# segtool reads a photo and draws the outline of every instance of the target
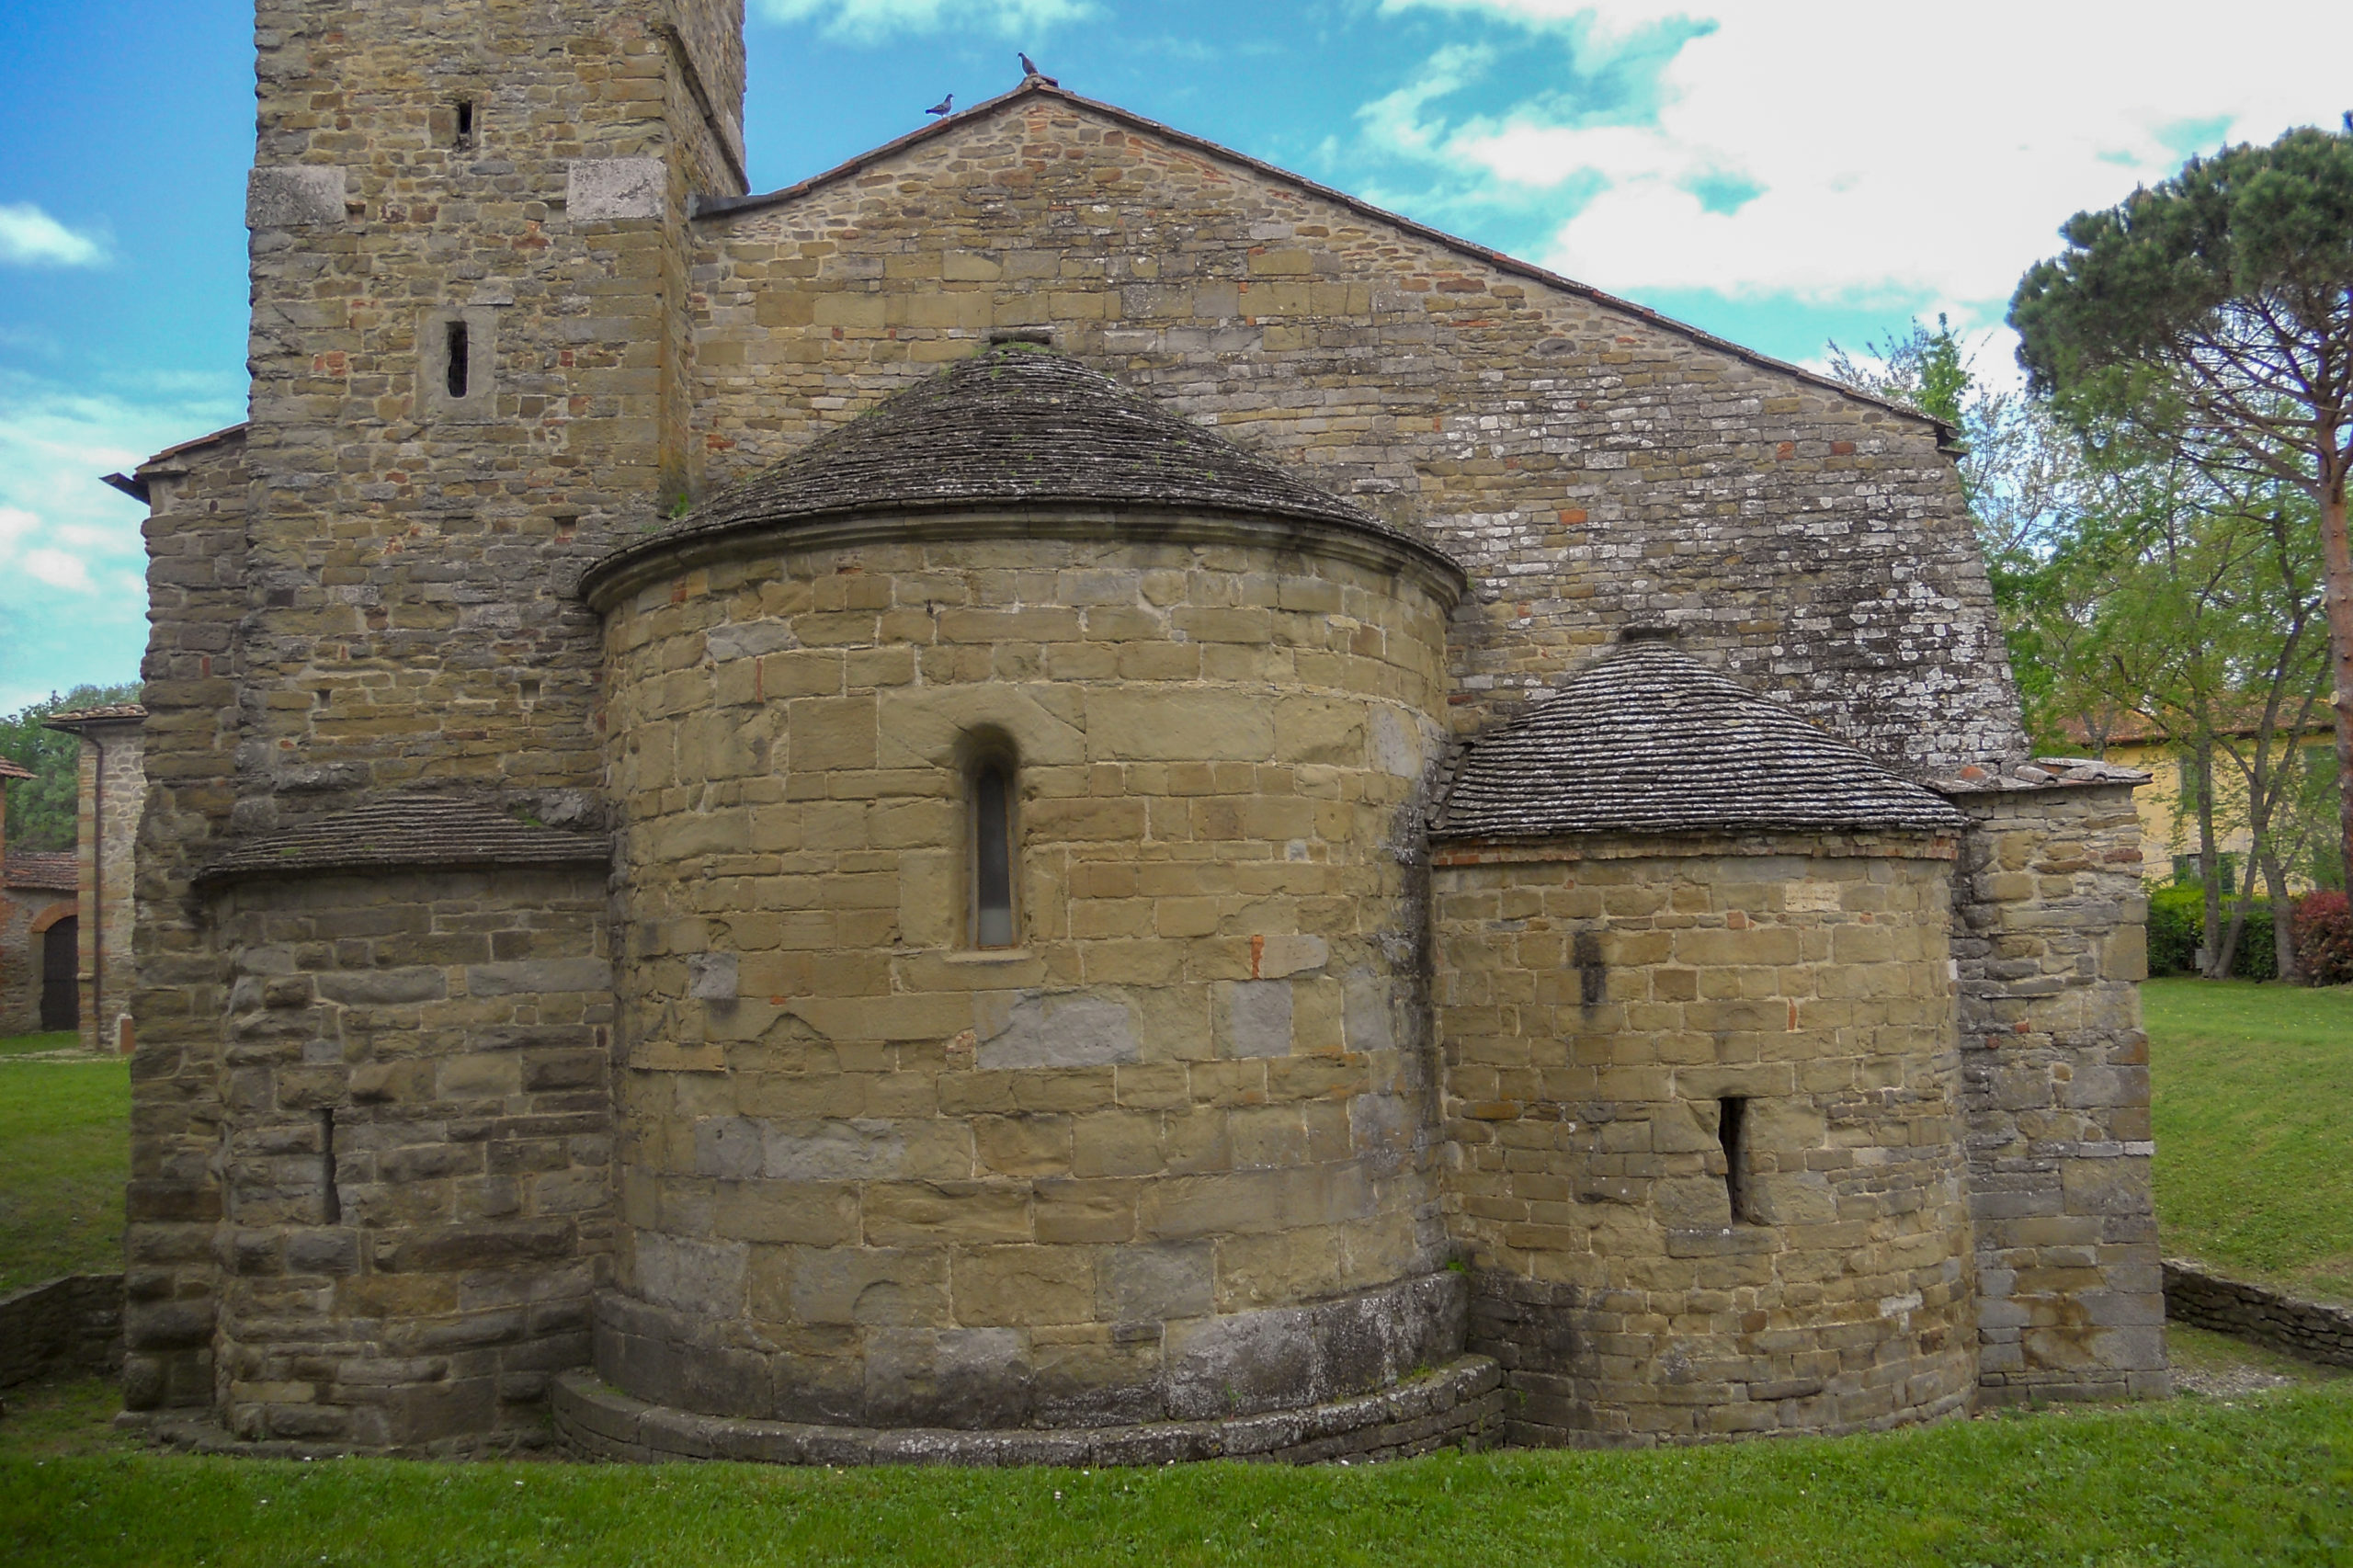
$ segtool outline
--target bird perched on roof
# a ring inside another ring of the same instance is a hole
[[[1016,51],[1025,74],[1025,78],[1034,77],[1050,86],[1059,86],[1057,79],[1048,75],[1039,69],[1024,51]]]
[[[944,97],[939,103],[927,108],[925,112],[932,116],[945,116],[952,112],[953,94],[949,93]]]

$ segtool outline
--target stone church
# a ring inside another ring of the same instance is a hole
[[[2167,1387],[2149,1160],[2134,774],[2031,760],[1946,430],[1933,421],[1040,78],[780,191],[748,192],[740,0],[462,0],[432,7],[261,0],[248,423],[162,453],[123,481],[151,505],[126,1395],[163,1437],[247,1447],[467,1452],[541,1439],[608,1457],[1113,1461],[1400,1454],[1449,1444],[1636,1444],[1894,1426],[1998,1402],[2158,1394]]]

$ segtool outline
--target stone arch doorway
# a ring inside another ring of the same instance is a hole
[[[78,916],[70,915],[51,924],[42,935],[42,979],[40,997],[40,1028],[45,1031],[78,1029]]]

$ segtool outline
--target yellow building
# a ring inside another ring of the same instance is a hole
[[[2182,744],[2167,728],[2136,713],[2116,719],[2098,741],[2079,720],[2066,724],[2068,740],[2105,761],[2149,774],[2152,781],[2134,793],[2141,822],[2144,879],[2156,883],[2193,875],[2200,840],[2194,794],[2185,794]],[[2248,820],[2246,778],[2240,767],[2218,749],[2214,771],[2218,848],[2224,858],[2224,881],[2235,887],[2245,876],[2245,862],[2254,845]],[[2309,767],[2332,767],[2334,737],[2322,713],[2325,727],[2305,733],[2299,744]],[[2227,729],[2224,740],[2251,760],[2259,724],[2253,718]],[[2313,886],[2308,875],[2290,869],[2290,889],[2304,891]]]

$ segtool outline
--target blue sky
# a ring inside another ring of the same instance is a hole
[[[944,91],[968,105],[1015,85],[1020,47],[1074,91],[1120,104],[1792,360],[1818,361],[1832,336],[1852,348],[1940,310],[1985,336],[1980,368],[2008,373],[1998,324],[2010,287],[2073,210],[2108,204],[2226,140],[2269,140],[2292,123],[2335,124],[2353,101],[2353,10],[2337,0],[2250,0],[2231,8],[2227,38],[2192,32],[2213,13],[2184,4],[1981,0],[1966,11],[1840,0],[751,0],[747,139],[756,186],[781,187],[913,128]],[[0,11],[0,711],[77,683],[133,679],[144,639],[141,508],[98,483],[153,449],[243,417],[244,176],[251,153],[251,8],[236,0],[80,0]]]

